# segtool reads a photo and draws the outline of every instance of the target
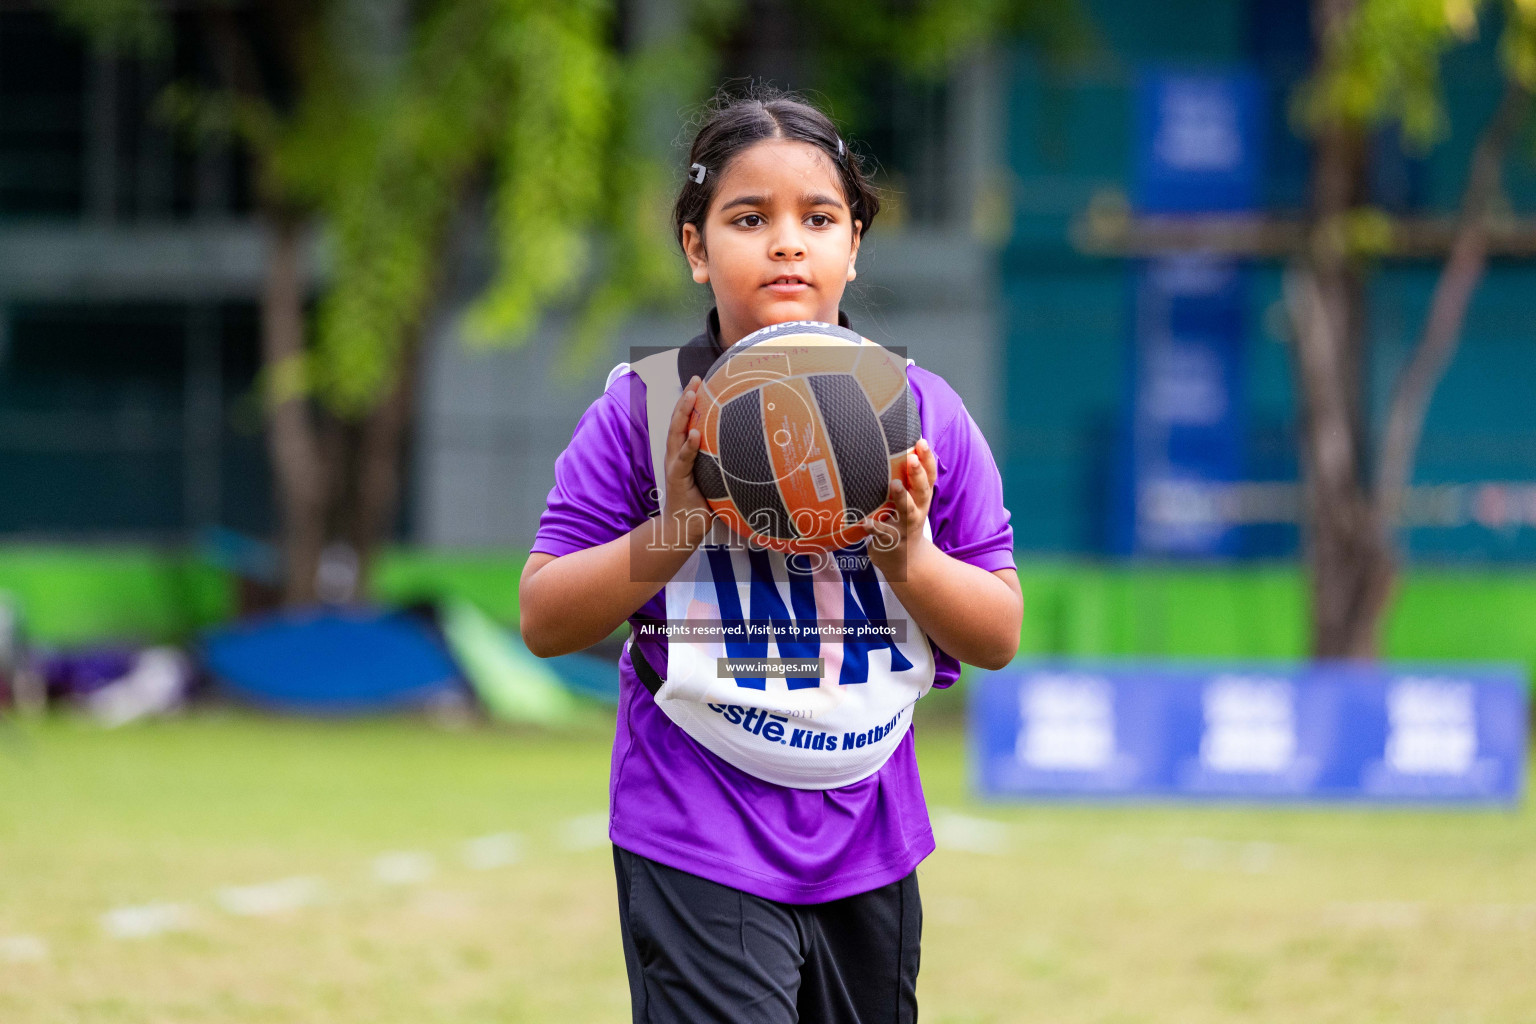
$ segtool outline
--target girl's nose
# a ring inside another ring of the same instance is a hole
[[[804,258],[805,252],[803,244],[800,239],[792,237],[778,239],[773,247],[774,259],[797,259]]]

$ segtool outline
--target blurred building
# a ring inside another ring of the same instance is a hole
[[[0,13],[0,480],[0,536],[178,537],[191,525],[219,522],[254,530],[265,527],[265,468],[256,409],[241,410],[257,364],[254,300],[261,278],[263,242],[248,217],[250,197],[242,166],[226,149],[187,153],[149,116],[156,94],[197,55],[180,24],[172,52],[155,64],[96,55],[43,10],[7,5]]]
[[[0,480],[0,538],[178,539],[211,524],[262,534],[271,516],[255,379],[262,240],[251,219],[251,185],[235,152],[182,149],[150,113],[162,85],[195,69],[200,50],[184,33],[159,63],[98,56],[41,9],[0,9]],[[1091,207],[1126,203],[1136,168],[1136,84],[1150,67],[1256,74],[1263,113],[1262,205],[1283,212],[1304,203],[1307,153],[1286,118],[1287,93],[1307,67],[1309,34],[1302,0],[1176,0],[1171,4],[1087,0],[1098,44],[1081,62],[1055,63],[1018,47],[967,65],[939,84],[884,81],[869,99],[882,118],[860,141],[901,194],[872,232],[845,307],[857,328],[945,375],[986,430],[1004,474],[1019,549],[1054,556],[1109,551],[1133,334],[1132,272],[1124,261],[1082,255],[1071,227]],[[606,358],[575,380],[557,379],[558,314],[526,349],[477,353],[461,345],[452,311],[441,317],[428,354],[402,538],[439,547],[517,547],[530,541],[558,454],[607,371],[633,345],[677,343],[695,334],[708,303],[702,294],[690,313],[632,323]],[[1495,264],[1473,307],[1462,351],[1432,405],[1417,476],[1434,523],[1412,533],[1415,553],[1438,558],[1528,559],[1536,555],[1536,407],[1530,400],[1536,352],[1528,335],[1536,267]],[[1243,294],[1243,359],[1232,428],[1240,433],[1244,482],[1293,481],[1295,413],[1276,266],[1251,266]],[[1447,64],[1453,135],[1428,153],[1412,154],[1388,136],[1378,142],[1376,202],[1394,211],[1452,210],[1470,142],[1496,98],[1492,31]],[[1425,264],[1384,267],[1373,282],[1371,391],[1378,412],[1416,334],[1436,269]],[[805,88],[795,29],[768,0],[747,5],[756,26],[726,53],[727,71]],[[1296,544],[1283,503],[1243,538],[1240,554],[1286,555]],[[1522,154],[1510,177],[1517,204],[1536,198],[1536,173]],[[454,284],[455,305],[469,301],[476,273]],[[641,19],[661,4],[632,4]]]

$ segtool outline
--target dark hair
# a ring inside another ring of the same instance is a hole
[[[764,139],[784,138],[806,142],[825,152],[836,169],[852,218],[861,222],[860,236],[868,232],[881,204],[878,191],[869,179],[857,154],[844,142],[830,118],[805,99],[758,85],[745,96],[733,96],[723,90],[707,105],[689,150],[688,165],[699,164],[705,169],[702,182],[696,180],[690,165],[673,211],[674,234],[681,248],[684,224],[692,223],[700,229],[727,166],[738,153]]]

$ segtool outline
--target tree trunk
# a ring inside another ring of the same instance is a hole
[[[377,551],[392,535],[400,506],[405,464],[416,411],[421,367],[428,340],[441,312],[441,304],[472,244],[473,214],[465,199],[477,187],[473,178],[458,183],[449,214],[435,238],[434,270],[428,288],[428,296],[416,321],[403,327],[397,378],[391,392],[365,417],[356,431],[349,506],[342,532],[357,555],[359,571],[358,592],[367,594]]]
[[[268,448],[277,494],[283,565],[283,600],[288,605],[312,603],[316,596],[317,574],[326,534],[327,480],[302,375],[304,346],[303,231],[298,219],[284,212],[267,212],[269,240],[266,279],[262,297],[261,332]]]
[[[1311,585],[1312,655],[1319,658],[1371,658],[1376,656],[1378,625],[1395,579],[1395,564],[1391,550],[1382,544],[1374,507],[1361,478],[1353,400],[1346,392],[1352,377],[1347,368],[1352,340],[1347,333],[1351,315],[1349,304],[1356,293],[1337,267],[1302,265],[1287,272],[1287,296],[1296,333],[1296,362],[1302,400],[1302,471],[1307,514],[1304,525],[1306,553]]]
[[[1304,257],[1286,273],[1286,293],[1295,335],[1294,357],[1301,405],[1301,463],[1306,512],[1303,529],[1312,600],[1312,655],[1319,658],[1375,658],[1380,620],[1397,574],[1393,550],[1384,541],[1367,483],[1367,419],[1362,390],[1366,337],[1366,309],[1363,270],[1350,253],[1347,236],[1348,214],[1363,201],[1367,150],[1361,130],[1336,122],[1323,128],[1314,143],[1311,201],[1311,230]],[[1314,0],[1313,13],[1318,52],[1325,56],[1354,5],[1353,0]]]
[[[353,467],[357,475],[352,513],[347,528],[350,543],[357,556],[359,569],[358,589],[361,594],[368,592],[375,557],[379,549],[392,533],[400,503],[406,444],[415,409],[418,344],[408,343],[403,350],[399,379],[391,392],[364,420],[357,434],[357,449]]]

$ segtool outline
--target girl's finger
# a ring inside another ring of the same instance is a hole
[[[910,491],[919,508],[927,502],[932,492],[931,468],[915,454],[909,457],[909,473],[913,481]]]
[[[685,420],[691,411],[691,404],[694,399],[694,393],[690,384],[680,395],[674,406],[672,420],[674,425],[681,421]]]
[[[863,519],[866,532],[866,539],[875,547],[882,550],[886,550],[893,546],[895,539],[894,528],[872,516]]]
[[[698,451],[697,429],[690,431],[689,435],[667,461],[667,472],[669,480],[688,487],[694,486],[693,470]]]
[[[674,408],[669,433],[674,435],[686,432],[689,419],[696,404],[698,377],[694,376],[687,385]]]
[[[666,450],[666,456],[669,466],[671,458],[683,456],[687,452],[686,464],[691,468],[693,458],[700,446],[700,438],[698,429],[689,426],[689,418],[692,410],[691,406],[683,407],[689,397],[686,392],[680,400],[680,407],[674,411],[673,419],[669,429]]]
[[[920,438],[917,447],[930,487],[937,482],[938,474],[937,458],[927,440]]]

